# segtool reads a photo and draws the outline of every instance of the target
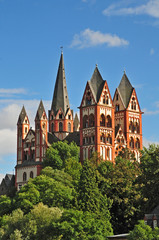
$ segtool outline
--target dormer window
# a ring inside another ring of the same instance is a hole
[[[118,92],[116,95],[116,101],[118,101]]]

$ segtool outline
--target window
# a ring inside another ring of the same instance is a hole
[[[59,114],[59,119],[62,119],[62,114]]]
[[[140,142],[138,138],[137,137],[135,145],[138,150],[140,147]]]
[[[92,101],[91,96],[91,95],[89,91],[88,90],[86,97],[86,106],[91,105],[91,99]]]
[[[131,136],[129,144],[130,146],[130,148],[134,148],[134,140]]]
[[[90,114],[89,119],[89,127],[94,127],[95,123],[94,115],[92,114]]]
[[[107,142],[110,144],[112,144],[112,139],[109,133],[107,137]]]
[[[51,131],[53,134],[54,130],[54,123],[52,123],[51,126]]]
[[[103,133],[100,137],[101,142],[105,143],[105,138]]]
[[[25,127],[25,133],[27,133],[27,127]]]
[[[132,133],[134,130],[134,128],[133,123],[134,122],[130,121],[129,125],[129,129]]]
[[[59,124],[59,132],[62,132],[63,130],[63,123],[61,121]]]
[[[118,101],[118,92],[116,95],[116,101]]]
[[[68,132],[71,132],[71,123],[69,121],[68,126]]]
[[[27,175],[25,171],[23,174],[23,181],[26,181],[27,179]]]
[[[88,126],[88,116],[86,114],[83,118],[83,128],[87,128]]]
[[[100,118],[100,126],[105,126],[105,117],[103,113]]]
[[[115,110],[117,113],[120,109],[119,105],[117,104],[115,108]]]
[[[68,115],[68,119],[71,120],[71,115]]]
[[[112,127],[112,121],[110,115],[108,115],[107,118],[107,127],[110,128]]]
[[[34,175],[32,170],[30,173],[30,178],[33,178]]]

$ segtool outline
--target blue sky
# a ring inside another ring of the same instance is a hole
[[[158,126],[159,118],[159,37],[159,0],[123,0],[119,1],[113,0],[32,0],[0,0],[0,102],[0,177],[7,172],[13,172],[16,161],[16,125],[18,116],[21,109],[24,104],[32,126],[34,129],[34,120],[36,112],[40,99],[43,99],[46,110],[50,108],[60,55],[60,47],[63,46],[66,77],[70,103],[74,111],[77,112],[87,80],[90,79],[96,64],[97,64],[104,80],[107,80],[112,96],[121,79],[125,68],[128,77],[132,84],[136,89],[141,108],[145,113],[143,116],[143,136],[145,145],[152,142],[159,143],[159,130]]]

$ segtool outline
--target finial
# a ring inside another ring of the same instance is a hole
[[[124,67],[124,74],[126,74],[126,71]]]
[[[63,46],[61,46],[60,49],[61,49],[61,53],[63,53]]]
[[[96,62],[96,67],[98,67],[98,64]]]

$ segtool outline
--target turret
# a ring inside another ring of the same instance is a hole
[[[47,138],[47,118],[45,110],[43,104],[42,100],[41,100],[39,105],[35,119],[35,150],[36,148],[35,157],[37,163],[38,161],[42,162],[45,155],[46,150],[48,141]]]

